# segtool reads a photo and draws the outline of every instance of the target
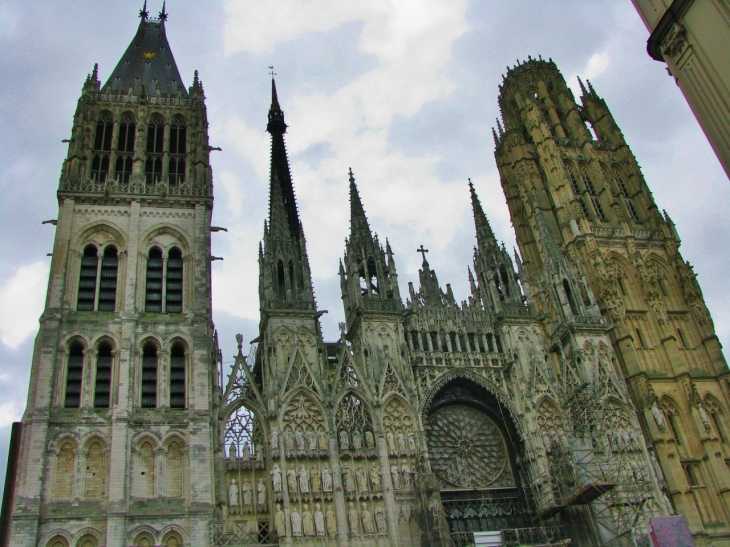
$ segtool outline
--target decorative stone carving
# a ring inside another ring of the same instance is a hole
[[[394,489],[401,490],[401,484],[399,468],[398,468],[397,464],[391,466],[390,470]]]
[[[296,508],[291,510],[291,519],[292,537],[302,537],[302,519]]]
[[[316,536],[321,537],[325,536],[325,517],[320,508],[320,504],[318,502],[315,506],[314,518],[314,522],[315,532]]]
[[[351,469],[343,466],[341,472],[342,476],[342,480],[345,491],[349,493],[355,492],[355,483]]]
[[[349,503],[348,520],[350,531],[350,535],[355,537],[360,535],[359,530],[359,524],[360,516],[358,512],[354,507],[353,501]]]
[[[312,466],[310,473],[310,485],[312,493],[319,493],[321,490],[321,475],[319,470],[317,466]]]
[[[315,536],[314,523],[314,519],[312,513],[309,511],[308,504],[304,503],[303,508],[302,520],[303,526],[303,532],[305,536]]]
[[[294,495],[298,492],[297,483],[298,482],[297,478],[297,474],[293,468],[289,468],[286,473],[287,477],[287,481],[288,489],[290,495]]]
[[[360,430],[355,430],[352,435],[352,444],[354,449],[358,450],[362,449],[362,436],[359,431]]]
[[[301,465],[298,475],[299,485],[299,489],[302,494],[310,493],[309,480],[309,475],[304,465]]]
[[[275,525],[277,535],[281,538],[285,536],[285,517],[284,513],[281,509],[281,505],[276,503]]]
[[[337,525],[335,513],[333,512],[332,508],[328,508],[325,516],[326,522],[327,532],[330,537],[333,537],[337,535]]]
[[[370,431],[366,431],[365,434],[365,442],[366,448],[370,449],[374,448],[375,445],[373,433]]]
[[[282,491],[282,475],[281,470],[278,464],[274,462],[271,474],[273,491],[278,493]]]
[[[357,485],[358,492],[365,492],[369,491],[368,486],[367,476],[363,466],[358,466],[355,473]]]
[[[379,534],[383,534],[387,533],[387,523],[386,519],[385,512],[382,506],[378,506],[375,510],[375,519],[377,527],[377,531]]]
[[[373,492],[381,492],[381,474],[379,465],[377,462],[373,462],[370,468],[370,481],[372,488]]]
[[[263,478],[259,478],[257,489],[257,504],[260,506],[266,506],[267,500],[267,495],[266,486]]]
[[[251,486],[250,481],[246,480],[242,483],[241,487],[243,502],[244,506],[251,506],[252,497]]]
[[[229,505],[232,509],[234,508],[237,510],[239,503],[239,491],[235,479],[232,479],[229,488]]]
[[[367,504],[363,503],[361,505],[362,508],[361,515],[363,531],[366,534],[374,534],[375,532],[373,520],[371,514],[367,508]]]
[[[339,443],[340,449],[344,450],[348,450],[349,448],[349,440],[347,432],[343,430],[339,432]]]
[[[332,476],[327,463],[326,462],[322,470],[322,491],[326,493],[332,492]]]
[[[413,483],[412,479],[413,473],[409,466],[404,459],[401,466],[402,479],[403,489],[410,492],[413,488]]]

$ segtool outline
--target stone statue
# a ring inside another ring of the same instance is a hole
[[[317,441],[316,436],[313,430],[312,429],[308,429],[306,433],[307,443],[309,452],[314,451],[317,449]]]
[[[327,463],[325,463],[322,472],[322,492],[332,492],[332,476]]]
[[[388,445],[388,449],[390,453],[394,453],[396,448],[395,447],[395,439],[394,435],[392,431],[388,431],[386,434],[387,443]]]
[[[361,515],[364,534],[373,534],[375,533],[373,520],[370,512],[369,512],[365,503],[360,504],[362,508]]]
[[[340,431],[339,435],[339,439],[340,449],[344,450],[348,450],[349,448],[349,440],[347,432],[343,430],[344,431]]]
[[[235,479],[232,479],[229,489],[229,507],[238,509],[237,508],[239,504],[239,491]]]
[[[229,448],[229,458],[233,459],[237,458],[237,447],[235,443],[231,443],[230,447]]]
[[[305,449],[305,443],[303,434],[300,428],[295,431],[295,438],[297,450],[302,453]]]
[[[312,466],[310,473],[310,487],[312,493],[319,493],[321,488],[321,477],[320,472],[317,466]]]
[[[328,445],[326,435],[323,429],[318,430],[318,446],[320,450],[326,450]]]
[[[281,470],[278,464],[274,462],[273,467],[271,472],[273,491],[276,492],[282,492],[282,477]]]
[[[303,506],[304,511],[302,516],[303,526],[303,532],[305,536],[314,536],[314,521],[312,513],[308,510],[308,504],[305,503]]]
[[[367,476],[363,466],[357,466],[355,475],[357,484],[358,491],[363,492],[367,492],[368,490]]]
[[[285,436],[285,440],[286,450],[290,453],[294,451],[294,442],[293,437],[291,431],[286,431]]]
[[[387,525],[385,513],[383,507],[379,506],[375,509],[375,519],[377,527],[378,534],[383,534],[387,533]]]
[[[266,496],[267,498],[266,486],[263,479],[261,477],[258,482],[257,489],[257,504],[260,506],[266,506]]]
[[[250,446],[248,442],[244,442],[243,449],[243,459],[246,460],[250,459],[250,454],[251,454],[250,450]]]
[[[355,484],[353,479],[352,472],[349,468],[343,467],[341,472],[342,476],[342,481],[346,492],[355,492]]]
[[[406,451],[406,442],[404,434],[400,431],[397,436],[397,440],[398,448],[401,453],[405,453]]]
[[[412,433],[408,435],[408,442],[409,450],[413,452],[416,451],[416,446],[415,437]]]
[[[361,433],[357,430],[355,430],[352,435],[352,440],[353,448],[357,450],[363,449],[362,448],[362,437]]]
[[[243,505],[247,506],[251,505],[251,501],[252,495],[250,482],[247,480],[243,482],[241,487],[243,500]]]
[[[370,449],[374,448],[375,445],[373,433],[370,431],[366,431],[365,434],[365,442],[366,448]]]
[[[348,519],[350,530],[351,536],[359,536],[359,522],[360,516],[354,506],[353,502],[349,503]]]
[[[711,427],[709,418],[707,413],[703,405],[699,401],[696,406],[697,409],[704,427],[707,432],[711,432]]]
[[[331,508],[328,508],[325,516],[326,520],[326,524],[327,530],[328,535],[332,537],[336,536],[337,532],[337,525],[335,513],[333,512]]]
[[[379,466],[377,462],[373,462],[370,469],[370,481],[373,492],[381,492],[381,474]]]
[[[295,507],[291,512],[291,519],[292,535],[295,537],[302,537],[302,519]]]
[[[310,492],[309,483],[309,475],[304,465],[301,465],[298,475],[299,481],[299,489],[302,494],[308,493]]]
[[[656,400],[652,402],[651,409],[652,414],[656,423],[660,430],[664,431],[665,427],[665,420],[664,415],[662,411],[659,407]]]
[[[287,471],[287,479],[289,494],[292,495],[296,495],[297,491],[298,491],[297,486],[297,475],[294,469],[290,468]]]
[[[273,450],[275,450],[279,448],[278,430],[276,428],[272,428],[271,435],[270,443],[272,451]]]
[[[285,536],[285,516],[282,510],[280,504],[276,504],[277,511],[275,515],[275,527],[277,534],[277,536],[281,538]]]
[[[412,479],[412,472],[406,461],[402,459],[402,464],[401,468],[402,474],[403,489],[407,491],[411,491],[413,486]]]
[[[325,518],[320,508],[320,504],[318,502],[315,506],[314,519],[315,532],[318,537],[322,537],[325,536]]]
[[[392,477],[393,486],[395,490],[401,490],[401,483],[399,470],[397,465],[392,465],[394,466],[391,466],[390,470]]]

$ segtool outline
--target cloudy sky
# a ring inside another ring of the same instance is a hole
[[[232,360],[236,331],[250,340],[256,336],[258,309],[256,249],[267,210],[268,135],[264,132],[270,99],[269,65],[275,65],[279,95],[289,127],[287,145],[320,308],[330,310],[323,323],[326,338],[335,340],[343,315],[336,272],[348,230],[348,167],[354,171],[373,230],[388,238],[396,254],[402,293],[417,276],[420,243],[431,249],[428,257],[443,284],[450,281],[458,300],[467,296],[466,269],[474,240],[466,178],[471,177],[498,236],[512,247],[514,239],[493,156],[491,129],[498,115],[497,88],[506,67],[530,56],[552,57],[575,90],[577,74],[590,79],[607,102],[639,162],[659,207],[669,211],[683,239],[682,253],[695,267],[721,340],[730,342],[730,310],[724,309],[722,272],[730,270],[730,258],[723,243],[730,238],[730,185],[672,77],[644,52],[648,33],[629,0],[478,0],[169,0],[167,34],[185,84],[190,85],[194,69],[199,70],[206,90],[212,145],[224,148],[212,156],[216,189],[214,224],[230,229],[213,235],[214,254],[226,259],[213,265],[214,315],[226,361]],[[3,0],[0,9],[0,175],[0,451],[0,482],[4,474],[10,423],[20,418],[24,409],[33,341],[44,301],[54,228],[40,221],[57,217],[56,188],[76,103],[86,75],[96,62],[104,82],[136,32],[140,2]],[[149,11],[157,14],[162,0],[150,0]]]

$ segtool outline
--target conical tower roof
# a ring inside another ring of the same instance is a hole
[[[351,217],[350,222],[350,239],[353,240],[362,237],[372,240],[370,229],[355,181],[354,175],[350,167],[349,173],[350,191]]]
[[[165,22],[167,18],[164,5],[162,10],[157,18],[149,18],[145,6],[140,12],[140,23],[135,36],[101,91],[127,91],[131,85],[135,94],[139,94],[142,83],[146,85],[148,94],[153,95],[159,90],[161,94],[177,95],[179,91],[186,98],[188,93],[183,83],[167,39],[165,31]]]

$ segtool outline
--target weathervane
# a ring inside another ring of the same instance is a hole
[[[271,70],[270,74],[273,80],[273,78],[276,74],[277,75],[274,71],[274,66],[272,65],[271,64],[268,68]]]

